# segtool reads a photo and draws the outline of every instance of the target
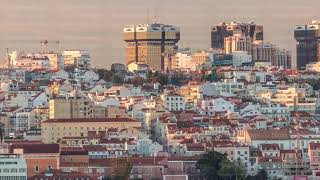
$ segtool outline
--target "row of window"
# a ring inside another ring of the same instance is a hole
[[[174,100],[181,100],[182,102],[183,98],[182,97],[178,98],[177,96],[176,98],[170,97],[172,98],[167,97],[167,101],[171,100],[169,99]]]
[[[25,176],[1,176],[0,174],[0,179],[3,180],[27,180],[27,177]]]
[[[26,168],[19,168],[19,169],[17,168],[13,168],[9,169],[10,168],[5,168],[1,169],[0,167],[0,174],[1,172],[8,173],[15,173],[19,172],[22,173],[26,172]]]
[[[0,165],[4,165],[4,164],[8,165],[12,164],[16,164],[18,163],[14,161],[14,162],[9,161],[7,162],[0,162]]]
[[[108,129],[108,127],[103,127],[105,128],[101,127],[93,127],[89,128],[91,127],[86,127],[87,130],[101,130],[105,129],[104,130]],[[74,127],[73,129],[76,130],[83,130],[86,128],[82,127]],[[67,128],[65,127],[62,128],[61,126],[61,130],[68,130],[66,129],[72,130],[72,128],[72,127]],[[56,130],[54,129],[59,130],[60,130],[60,127],[54,128],[55,127],[51,127],[51,130]],[[44,130],[48,130],[47,126],[46,128],[45,126]],[[114,127],[109,127],[112,128]]]

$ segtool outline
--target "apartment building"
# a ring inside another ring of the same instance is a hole
[[[105,131],[110,128],[126,129],[127,128],[141,127],[141,122],[139,122],[129,118],[75,118],[71,119],[52,119],[42,122],[42,141],[45,143],[56,143],[60,139],[67,137],[88,137],[88,131]]]
[[[126,61],[127,65],[132,63],[141,64],[145,64],[154,69],[159,70],[164,70],[165,59],[166,57],[170,58],[171,54],[177,50],[177,44],[180,39],[180,28],[176,26],[156,23],[150,24],[144,24],[134,25],[127,27],[123,29],[124,36],[124,40],[127,44],[126,51]]]
[[[15,154],[1,154],[0,157],[0,179],[3,180],[27,180],[27,165],[26,161],[21,155]]]
[[[49,117],[50,119],[71,118],[95,118],[93,117],[100,118],[105,117],[105,108],[102,106],[98,106],[94,104],[94,102],[89,99],[77,97],[75,98],[55,98],[50,100],[49,103]]]
[[[73,67],[83,69],[89,69],[91,66],[91,59],[89,51],[85,50],[65,50],[63,53],[64,62],[64,66],[67,67]]]

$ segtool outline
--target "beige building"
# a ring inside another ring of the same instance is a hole
[[[48,58],[50,62],[50,69],[55,71],[60,70],[62,70],[64,67],[64,60],[62,54],[60,53],[48,52],[50,53],[44,53],[41,55],[48,57]]]
[[[127,117],[127,115],[125,111],[125,108],[116,106],[108,106],[106,109],[106,117],[111,118],[120,118]]]
[[[191,55],[192,59],[193,62],[197,64],[203,64],[208,62],[209,60],[209,53],[205,51],[200,51],[202,52],[196,52]]]
[[[180,28],[176,26],[154,23],[152,24],[147,24],[133,25],[124,29],[124,40],[127,44],[126,51],[126,65],[134,62],[138,64],[145,64],[152,68],[159,70],[164,69],[164,61],[165,57],[171,56],[171,53],[174,53],[177,48],[177,44],[180,39]]]
[[[300,88],[290,87],[281,87],[283,88],[279,88],[273,92],[270,91],[264,92],[259,93],[259,96],[273,103],[283,104],[289,107],[290,111],[296,110],[310,112],[308,113],[314,114],[315,112],[316,106],[316,102],[317,98],[311,97],[309,97],[306,93],[308,92],[305,90]]]
[[[104,107],[95,105],[94,102],[89,99],[81,98],[72,98],[68,99],[64,98],[54,98],[56,99],[51,99],[49,102],[49,119],[72,118],[100,118],[105,117],[105,109]]]
[[[91,66],[91,59],[89,51],[85,50],[65,50],[63,53],[64,62],[64,66],[67,67],[72,67],[85,69],[89,69]]]
[[[251,38],[247,36],[243,36],[238,34],[231,36],[225,38],[224,41],[225,53],[227,54],[231,54],[236,51],[247,51],[249,55],[250,53],[251,55],[252,47],[252,43]]]
[[[78,118],[74,119],[52,119],[42,122],[42,141],[45,143],[55,143],[59,140],[65,137],[85,137],[88,135],[88,131],[105,131],[110,128],[117,128],[121,130],[123,129],[141,127],[141,122],[139,122],[129,118]]]
[[[291,51],[283,50],[278,49],[275,56],[275,60],[272,62],[272,66],[275,66],[280,68],[280,67],[285,69],[289,69],[292,68],[292,53]]]
[[[49,119],[49,108],[47,107],[37,107],[39,108],[35,108],[32,110],[34,114],[34,119],[36,128],[41,128],[41,124],[44,120],[45,121]]]

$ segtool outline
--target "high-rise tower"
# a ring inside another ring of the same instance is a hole
[[[223,22],[218,25],[211,27],[211,47],[214,49],[224,49],[224,39],[227,37],[232,36],[238,34],[244,37],[250,37],[252,41],[262,41],[263,39],[263,26],[259,25],[256,24],[252,22],[250,23],[245,23],[235,22],[227,23]]]
[[[147,24],[133,25],[124,29],[124,40],[127,44],[126,49],[126,64],[134,63],[141,64],[145,64],[154,69],[160,70],[164,70],[164,61],[165,57],[169,56],[173,53],[178,49],[177,43],[179,42],[180,38],[180,28],[176,26],[154,23],[152,24]]]
[[[297,52],[297,68],[300,69],[305,69],[307,64],[313,62],[319,62],[320,60],[320,21],[313,21],[309,24],[296,26],[295,30],[294,31],[294,36],[297,42],[296,48]]]

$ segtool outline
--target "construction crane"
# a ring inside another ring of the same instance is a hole
[[[48,43],[53,43],[57,44],[58,48],[57,51],[60,51],[60,41],[59,40],[55,41],[51,41],[53,42],[46,40],[41,40],[40,42],[42,51],[43,53],[47,53],[48,51]]]

